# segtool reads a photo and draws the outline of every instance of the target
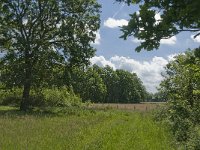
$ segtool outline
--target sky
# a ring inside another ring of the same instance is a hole
[[[122,3],[115,2],[114,0],[97,0],[102,5],[101,12],[101,28],[97,31],[95,43],[91,44],[97,49],[95,56],[91,60],[91,64],[96,64],[102,67],[108,65],[116,69],[123,69],[132,72],[136,73],[141,80],[148,91],[154,93],[157,91],[156,87],[158,87],[160,82],[163,80],[161,73],[164,72],[164,68],[169,61],[175,56],[182,53],[189,48],[193,49],[200,46],[200,36],[194,39],[193,36],[196,33],[187,32],[181,33],[169,39],[165,40],[161,40],[161,44],[158,50],[148,51],[143,50],[140,52],[135,52],[135,48],[139,45],[140,41],[134,37],[130,37],[126,40],[119,38],[122,34],[120,30],[120,26],[128,24],[128,20],[130,19],[129,14],[139,10],[139,7],[135,5],[127,6],[126,4]],[[159,19],[159,13],[154,17]]]

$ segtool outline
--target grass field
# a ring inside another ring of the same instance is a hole
[[[102,110],[86,109],[85,110],[72,108],[64,110],[58,109],[53,109],[47,112],[35,111],[28,113],[19,112],[16,108],[10,107],[6,107],[0,106],[0,150],[72,150],[172,150],[177,148],[172,146],[173,140],[166,127],[154,122],[150,114],[143,112],[128,111],[122,110],[106,109]]]

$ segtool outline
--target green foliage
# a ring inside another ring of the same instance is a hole
[[[0,50],[4,53],[3,58],[0,59],[0,82],[4,82],[5,85],[10,88],[15,87],[23,87],[22,102],[20,108],[25,111],[29,106],[29,97],[31,88],[45,87],[49,81],[52,85],[52,77],[58,77],[59,81],[56,85],[62,83],[61,75],[62,75],[63,68],[66,64],[73,65],[89,65],[89,60],[94,54],[95,50],[90,43],[95,40],[95,33],[98,29],[100,25],[100,18],[99,13],[100,5],[94,0],[64,0],[60,1],[54,0],[47,1],[35,0],[21,0],[17,1],[13,0],[4,0],[0,2]]]
[[[134,103],[132,102],[138,103],[142,100],[143,100],[144,97],[142,97],[143,92],[145,92],[145,90],[140,79],[139,79],[135,73],[131,73],[127,71],[121,70],[117,70],[116,73],[119,78],[117,86],[118,86],[118,92],[120,92],[120,96],[118,97],[118,101],[122,103],[125,101],[128,103]]]
[[[91,100],[92,102],[111,103],[138,103],[145,100],[148,94],[140,79],[139,79],[135,73],[131,73],[127,71],[122,70],[118,70],[114,71],[111,67],[108,66],[103,68],[99,67],[96,65],[93,66],[86,69],[84,68],[72,68],[70,73],[69,71],[68,76],[68,80],[67,78],[68,83],[65,83],[69,86],[72,86],[76,94],[80,94],[80,97],[84,100]]]
[[[33,91],[33,89],[30,93],[30,97],[29,102],[30,106],[34,107],[38,106],[41,107],[62,107],[81,106],[82,104],[82,103],[81,99],[77,96],[75,95],[73,91],[67,88],[63,87],[64,88],[57,88],[47,89],[47,88],[40,91]],[[8,90],[0,90],[0,99],[1,105],[10,105],[19,106],[21,101],[21,97],[23,90],[18,88],[14,88],[16,89]]]
[[[167,97],[165,92],[161,91],[159,91],[155,93],[149,93],[147,96],[147,100],[145,101],[152,102],[166,102],[167,101]]]
[[[171,126],[173,132],[178,142],[182,143],[187,145],[188,149],[199,149],[200,137],[199,129],[200,125],[200,97],[199,93],[200,87],[200,57],[196,54],[200,54],[200,48],[198,48],[193,51],[187,51],[185,54],[177,56],[175,60],[170,62],[166,67],[166,71],[165,80],[161,84],[161,90],[167,94],[168,101],[167,118]]]
[[[102,79],[98,73],[92,67],[90,68],[84,69],[76,67],[75,67],[71,69],[70,76],[68,80],[70,80],[70,83],[67,84],[70,84],[72,86],[75,93],[80,95],[80,97],[84,100],[90,100],[93,102],[104,102],[106,92],[106,87],[104,84]]]
[[[42,94],[44,97],[44,102],[45,100],[44,104],[47,106],[55,106],[53,107],[58,106],[81,106],[82,103],[80,98],[74,94],[75,93],[71,90],[66,89],[68,88],[64,88],[58,89],[59,88],[55,88],[53,89],[44,89],[42,93]]]
[[[200,32],[200,20],[199,22],[200,10],[199,12],[200,5],[199,0],[184,0],[180,1],[174,0],[161,0],[163,1],[155,0],[115,0],[121,2],[125,2],[129,5],[131,4],[135,4],[139,5],[139,12],[135,12],[129,16],[131,17],[127,26],[122,27],[123,34],[121,37],[125,39],[129,36],[133,36],[141,40],[141,44],[136,48],[136,51],[140,51],[143,49],[148,50],[159,49],[161,39],[167,39],[183,31],[187,31],[196,32],[195,38],[200,35],[199,30]],[[155,16],[160,14],[160,18],[156,19]]]
[[[17,89],[7,90],[0,89],[0,105],[10,105],[19,106],[21,100],[22,90],[23,89],[19,89],[15,88]]]
[[[99,66],[94,66],[94,68],[98,71],[100,75],[103,80],[104,84],[106,85],[107,91],[106,95],[105,102],[109,103],[110,102],[114,103],[118,103],[120,93],[118,89],[118,84],[119,78],[116,73],[111,67],[107,66],[103,68],[97,67]],[[124,101],[125,103],[125,100]]]
[[[73,149],[80,150],[86,149],[93,150],[132,150],[158,150],[162,149],[167,150],[173,150],[177,149],[173,144],[173,139],[166,127],[154,122],[150,114],[133,112],[129,111],[106,110],[100,111],[83,109],[72,109],[74,110],[65,109],[60,113],[62,111],[49,110],[48,112],[34,111],[26,113],[18,111],[14,108],[6,107],[0,107],[0,132],[1,130],[0,139],[1,139],[0,146],[2,150],[18,150],[22,149],[39,150],[60,149],[75,150]]]

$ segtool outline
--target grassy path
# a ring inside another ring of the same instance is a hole
[[[34,113],[24,114],[13,109],[12,108],[0,107],[0,150],[41,150],[53,150],[57,149],[66,150],[174,150],[171,146],[171,138],[166,129],[153,121],[150,115],[146,113],[141,113],[128,111],[112,110],[101,110],[96,111],[92,110],[80,110],[66,112],[61,115],[55,115],[43,113]]]

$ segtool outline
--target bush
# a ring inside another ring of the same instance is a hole
[[[82,102],[80,98],[74,94],[73,90],[69,89],[65,87],[61,87],[63,88],[58,88],[44,89],[40,91],[31,90],[33,91],[30,92],[30,104],[32,107],[36,106],[40,106],[44,107],[49,106],[57,106],[61,107],[72,106],[81,106]],[[21,101],[22,93],[22,89],[18,88],[10,90],[0,90],[0,104],[3,105],[10,105],[19,106]]]
[[[20,102],[21,102],[22,90],[18,88],[18,89],[7,90],[3,89],[0,90],[0,104],[3,105],[8,105],[19,106]]]
[[[57,89],[59,88],[56,88],[52,89],[47,89],[43,90],[42,94],[44,97],[44,104],[47,106],[80,106],[82,102],[81,101],[80,97],[76,96],[72,90],[65,88]]]

